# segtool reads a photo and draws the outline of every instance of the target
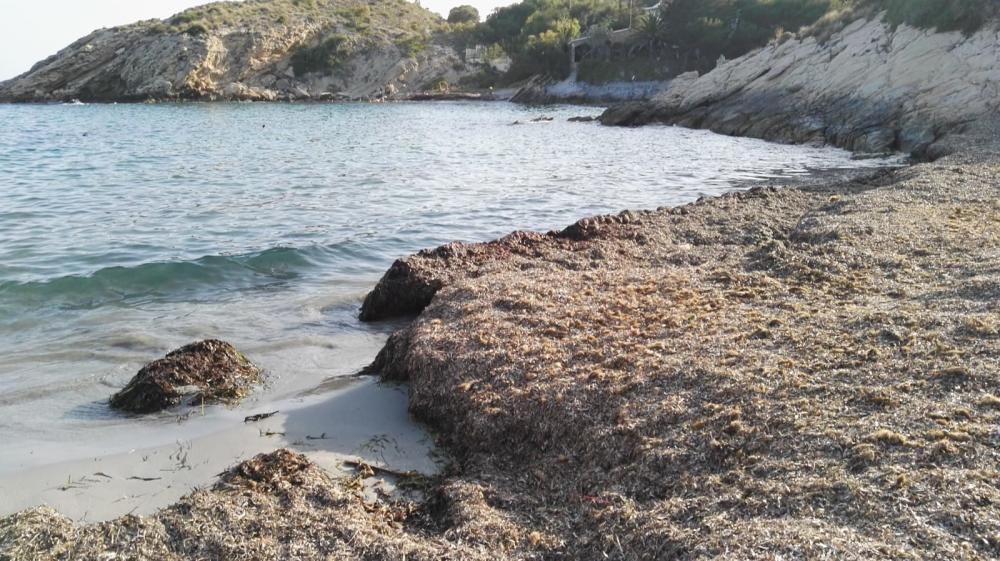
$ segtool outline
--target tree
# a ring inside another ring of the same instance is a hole
[[[650,55],[655,53],[659,44],[662,41],[665,29],[661,15],[657,13],[648,13],[640,21],[637,30]]]
[[[478,10],[474,6],[468,5],[460,5],[451,9],[448,16],[447,21],[452,24],[469,23],[469,22],[476,23],[480,22],[480,16]]]

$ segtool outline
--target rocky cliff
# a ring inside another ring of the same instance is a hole
[[[440,81],[453,82],[471,71],[443,38],[447,26],[438,16],[407,0],[249,0],[241,3],[219,2],[182,12],[166,20],[151,20],[120,27],[98,30],[35,65],[28,73],[0,84],[0,101],[137,101],[182,99],[205,100],[257,100],[363,98],[415,91]]]
[[[650,102],[629,104],[610,109],[601,117],[604,124],[632,126],[655,122],[710,129],[724,134],[755,137],[785,142],[826,142],[860,152],[881,152],[897,150],[932,158],[946,154],[978,137],[979,128],[994,120],[1000,105],[1000,35],[995,24],[968,36],[960,32],[942,33],[903,26],[894,29],[877,19],[856,21],[822,42],[813,36],[775,42],[765,48],[724,63],[702,77],[692,73],[678,77]]]

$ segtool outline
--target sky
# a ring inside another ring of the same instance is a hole
[[[63,47],[99,28],[125,24],[144,19],[168,17],[189,7],[207,3],[208,0],[0,0],[0,80],[11,78],[28,70],[34,63],[54,54]],[[470,4],[476,6],[484,17],[496,7],[509,4],[514,0],[421,0],[422,5],[443,15],[457,4]]]

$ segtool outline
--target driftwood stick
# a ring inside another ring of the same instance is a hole
[[[359,471],[363,470],[366,467],[371,469],[374,474],[381,475],[389,475],[402,478],[414,477],[421,475],[415,471],[402,471],[389,468],[376,466],[363,461],[353,460],[345,460],[342,464]]]
[[[268,418],[276,415],[280,411],[272,411],[274,412],[258,414],[245,417],[244,423],[257,422]]]

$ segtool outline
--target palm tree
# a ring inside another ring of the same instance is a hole
[[[661,43],[664,30],[663,20],[659,13],[652,12],[645,15],[640,21],[637,30],[644,44],[648,48],[650,55],[654,54],[658,45]]]

